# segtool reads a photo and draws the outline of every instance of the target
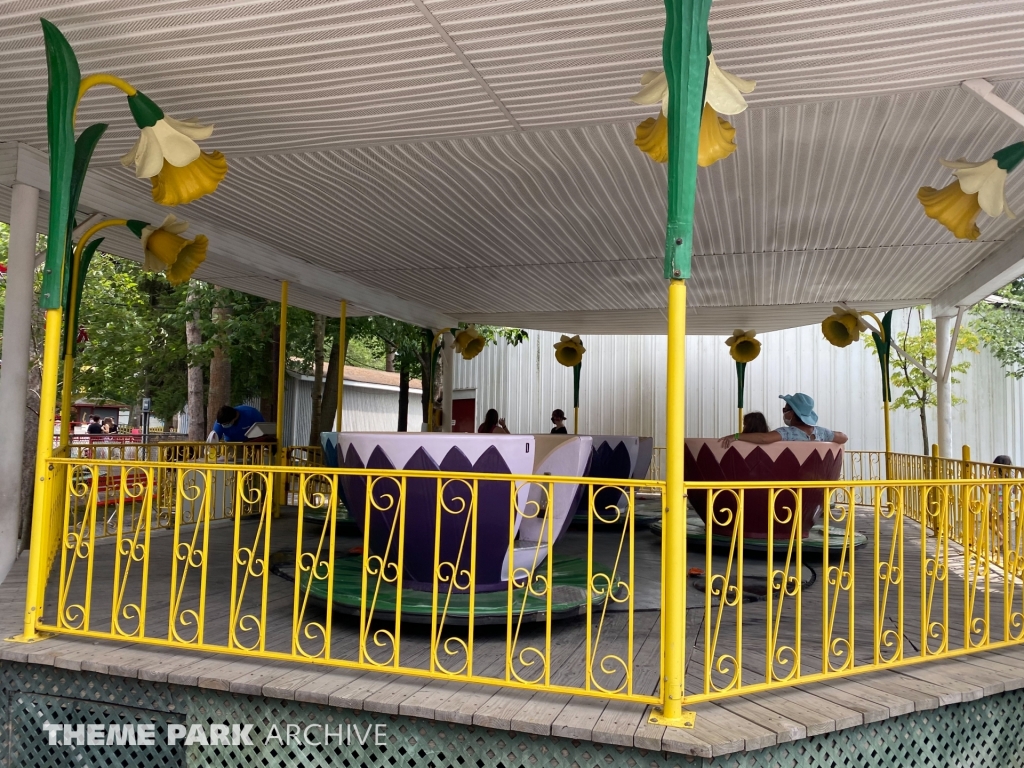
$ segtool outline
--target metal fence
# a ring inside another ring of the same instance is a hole
[[[896,454],[854,453],[847,457],[846,478],[834,483],[688,483],[691,521],[682,551],[637,531],[637,509],[663,504],[642,491],[664,488],[658,481],[604,481],[575,478],[322,468],[316,447],[290,449],[286,466],[275,465],[272,447],[260,446],[224,454],[203,444],[152,449],[177,461],[139,461],[68,450],[50,463],[49,540],[60,564],[50,579],[39,630],[432,677],[655,703],[662,700],[664,612],[686,614],[683,702],[690,703],[936,659],[1021,642],[1024,637],[1024,471],[1010,467]],[[689,560],[684,605],[664,605],[664,563],[669,556]],[[569,513],[585,520],[586,535],[557,537]],[[358,540],[340,533],[338,514],[343,508],[360,527]],[[282,500],[296,505],[293,513],[276,518],[274,508]]]
[[[636,611],[635,481],[583,483],[575,478],[310,469],[301,471],[270,465],[114,462],[69,457],[53,459],[54,471],[70,481],[56,535],[60,557],[39,629],[67,634],[205,649],[272,659],[285,659],[655,703],[660,677],[660,610]],[[337,537],[336,516],[344,485],[347,501],[365,517],[361,544]],[[581,508],[588,515],[586,546],[556,544],[556,530]],[[274,518],[275,493],[288,473],[297,478],[296,515]],[[168,473],[173,473],[174,504],[168,526],[155,504],[166,495]],[[223,495],[216,491],[219,476],[232,476],[226,510],[217,510]],[[113,475],[127,479],[105,489],[100,480]],[[612,530],[598,546],[603,555],[595,555],[595,535]],[[561,628],[559,618],[580,617]]]

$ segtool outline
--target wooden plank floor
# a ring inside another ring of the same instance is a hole
[[[151,646],[59,636],[28,644],[0,641],[0,659],[264,696],[711,757],[735,751],[757,749],[886,718],[1024,687],[1024,647],[1018,646],[962,657],[693,705],[697,726],[688,730],[648,725],[648,706],[585,697],[498,688],[454,680],[444,681]],[[660,646],[659,541],[643,530],[636,537],[635,614],[632,657],[636,690],[654,694],[658,687]],[[920,628],[936,617],[922,619],[918,582],[927,575],[919,552],[934,550],[935,542],[910,521],[903,521],[902,546],[892,550],[892,523],[880,527],[879,551],[902,553],[903,621],[899,623],[898,601],[891,592],[886,613],[907,656],[915,656],[928,633]],[[840,595],[831,636],[849,637],[857,661],[870,661],[874,652],[870,629],[874,598],[871,580],[873,519],[860,512],[856,529],[870,536],[868,544],[856,553],[857,589]],[[765,679],[765,631],[768,603],[754,600],[724,610],[714,655],[740,656],[744,685]],[[809,563],[801,577],[804,620],[799,661],[804,673],[820,670],[828,650],[820,630],[828,578],[822,563]],[[170,598],[170,537],[154,537],[148,580],[147,635],[167,636]],[[232,571],[229,556],[207,559],[206,642],[224,643],[228,638]],[[581,618],[555,623],[552,634],[553,682],[575,685],[582,677],[587,622]],[[692,579],[688,596],[688,693],[704,690],[704,646],[709,636],[704,619],[706,592],[699,579]],[[293,584],[271,575],[266,581],[267,647],[287,651],[291,644]],[[110,626],[115,551],[112,542],[97,544],[93,574],[92,627]],[[0,637],[19,633],[24,601],[26,556],[0,586]],[[474,672],[501,678],[505,671],[505,628],[479,628],[475,639]],[[425,667],[429,660],[429,631],[412,625],[402,627],[402,664]],[[974,596],[979,616],[985,597],[989,598],[988,627],[997,640],[1003,624],[1004,583],[996,579]],[[359,624],[336,614],[332,634],[332,654],[356,659]],[[944,601],[954,627],[963,625],[965,592],[961,576],[952,577]],[[626,647],[626,614],[616,611],[604,623],[602,643],[609,649]],[[295,548],[295,521],[287,515],[273,522],[270,550]],[[780,641],[796,646],[793,600],[776,612]],[[232,528],[223,524],[210,531],[210,553],[230,552]],[[607,534],[597,537],[595,560],[613,560],[620,537]],[[561,545],[565,554],[585,554],[586,538],[574,532]],[[244,601],[244,610],[260,617],[263,582],[258,579],[257,599]],[[525,640],[533,644],[543,641],[543,624],[524,628]],[[950,552],[950,573],[970,570],[953,548]],[[767,574],[766,562],[747,561],[747,576]],[[243,543],[256,537],[256,524],[250,520],[241,525]],[[52,622],[56,608],[56,590],[50,588],[45,616]],[[198,605],[199,594],[186,582],[185,605]],[[712,573],[724,572],[726,556],[712,557]],[[702,552],[690,552],[690,565],[706,565]],[[338,537],[339,553],[360,542]],[[959,630],[948,638],[952,648],[963,644]],[[851,598],[855,630],[848,630]],[[719,682],[726,677],[714,671],[711,679]],[[712,600],[712,617],[720,607]]]

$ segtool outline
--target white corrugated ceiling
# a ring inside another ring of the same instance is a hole
[[[661,275],[666,170],[632,147],[634,125],[652,112],[629,103],[643,70],[659,67],[664,5],[657,0],[397,0],[208,2],[115,0],[48,2],[0,1],[0,139],[45,148],[45,71],[38,16],[58,23],[78,52],[83,72],[110,70],[133,82],[173,115],[215,122],[216,134],[203,145],[226,152],[232,169],[217,194],[184,207],[187,219],[264,239],[282,254],[460,319],[586,332],[662,332],[667,289]],[[968,78],[987,77],[1003,99],[1024,107],[1024,4],[1018,0],[848,0],[714,0],[710,28],[721,67],[759,82],[746,113],[730,118],[738,131],[739,152],[699,174],[690,328],[706,333],[754,323],[763,330],[819,320],[836,300],[879,309],[927,301],[997,248],[1013,230],[1013,222],[981,218],[982,240],[962,243],[924,215],[914,196],[919,185],[946,183],[939,157],[983,158],[1021,136],[1019,127],[965,95],[958,84]],[[122,96],[109,89],[89,93],[78,122],[111,121],[93,172],[120,188],[149,192],[116,162],[135,139]],[[264,295],[274,293],[273,279],[219,253],[214,241],[202,277]],[[332,312],[339,296],[302,285],[292,288],[298,304]],[[1009,178],[1007,199],[1024,209],[1023,173]],[[128,254],[131,240],[113,238],[112,245]]]

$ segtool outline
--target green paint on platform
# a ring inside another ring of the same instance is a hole
[[[552,579],[553,583],[551,611],[553,617],[561,618],[584,614],[587,598],[587,563],[584,559],[555,557],[552,563]],[[358,615],[362,601],[362,556],[342,556],[335,560],[333,603],[335,610]],[[523,611],[523,621],[543,621],[548,610],[547,596],[533,594],[544,589],[543,578],[548,577],[546,560],[536,569],[531,593],[524,587],[514,590],[512,595],[513,617]],[[508,590],[475,594],[474,616],[476,624],[505,623],[508,612]],[[430,622],[432,611],[432,592],[404,588],[401,593],[401,610],[403,618],[411,621]],[[393,584],[381,582],[374,610],[375,619],[392,618],[395,612],[397,590]],[[470,595],[453,593],[448,604],[447,623],[458,625],[468,624]],[[310,589],[310,596],[323,604],[328,602],[328,585],[325,579],[315,579]],[[377,581],[375,576],[367,576],[367,603],[371,602]],[[443,608],[447,593],[444,584],[438,584],[439,612]],[[593,575],[603,574],[610,577],[609,569],[595,563]],[[599,605],[605,598],[603,594],[591,593],[592,604]],[[310,575],[302,574],[299,587],[304,590]]]

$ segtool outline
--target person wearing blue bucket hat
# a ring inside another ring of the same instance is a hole
[[[783,412],[783,420],[786,425],[766,433],[741,433],[722,438],[722,446],[727,447],[737,440],[757,444],[766,444],[782,441],[816,441],[843,444],[849,439],[844,433],[828,429],[817,424],[818,416],[814,410],[814,400],[806,394],[798,392],[794,394],[778,396],[784,401]]]

